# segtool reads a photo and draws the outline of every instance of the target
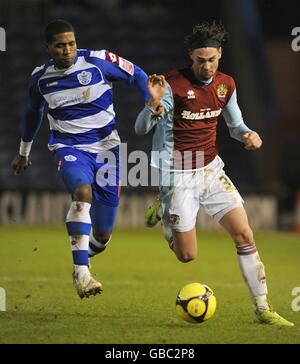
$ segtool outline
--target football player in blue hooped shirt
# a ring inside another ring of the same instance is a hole
[[[112,81],[123,81],[130,85],[136,86],[146,102],[148,98],[147,75],[139,67],[113,53],[105,50],[93,51],[77,49],[74,27],[64,20],[55,20],[47,25],[45,32],[47,49],[51,58],[49,62],[34,69],[30,80],[29,103],[24,115],[20,149],[12,164],[15,175],[19,175],[31,165],[29,158],[32,142],[41,124],[45,106],[48,105],[48,117],[50,128],[50,138],[48,146],[55,158],[59,172],[67,189],[72,195],[72,202],[66,218],[66,224],[74,261],[73,282],[78,294],[81,298],[102,293],[102,284],[94,279],[89,270],[89,258],[103,251],[110,240],[117,212],[119,197],[119,151],[120,139],[118,135],[113,104]]]

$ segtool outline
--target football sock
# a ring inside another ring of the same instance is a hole
[[[238,259],[241,271],[249,290],[252,297],[255,310],[260,311],[264,310],[269,309],[267,298],[267,292],[266,277],[263,263],[261,261],[257,251],[254,243],[235,247],[238,249],[237,250]]]
[[[111,239],[111,235],[108,241],[104,244],[103,243],[98,241],[94,236],[91,229],[91,232],[89,238],[89,242],[88,253],[89,257],[92,257],[102,252],[106,247],[110,241]]]
[[[88,270],[88,255],[89,237],[91,229],[91,221],[89,212],[91,204],[85,202],[73,201],[72,203],[66,219],[66,224],[72,251],[74,266],[75,273],[79,274],[79,276],[86,274]]]
[[[91,274],[90,273],[88,266],[84,265],[78,265],[74,264],[74,272],[77,278],[80,279],[87,274]]]

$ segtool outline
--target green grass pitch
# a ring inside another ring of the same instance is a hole
[[[92,260],[92,271],[104,285],[103,295],[80,300],[71,284],[72,262],[66,234],[63,227],[35,227],[9,226],[0,228],[0,286],[6,290],[6,311],[0,311],[0,343],[138,343],[193,344],[210,343],[300,343],[300,311],[293,311],[290,304],[295,297],[291,294],[293,287],[300,287],[300,235],[284,233],[256,233],[256,241],[267,272],[270,299],[276,311],[295,323],[296,327],[288,328],[269,327],[252,323],[252,312],[249,294],[240,274],[234,246],[227,235],[221,232],[198,232],[199,252],[197,260],[187,264],[179,263],[169,249],[160,231],[150,229],[115,231],[109,249]],[[217,311],[211,320],[199,325],[189,324],[177,317],[175,310],[175,299],[178,291],[183,285],[196,281],[205,283],[214,290],[217,298]]]

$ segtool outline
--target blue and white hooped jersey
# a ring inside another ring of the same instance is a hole
[[[147,86],[147,74],[137,66],[113,53],[106,50],[95,51],[83,50],[78,50],[74,63],[71,67],[64,69],[57,69],[52,60],[40,67],[35,68],[32,74],[30,85],[30,100],[24,116],[22,140],[26,142],[32,141],[41,123],[45,105],[48,105],[48,117],[50,128],[50,138],[48,146],[51,151],[67,146],[93,153],[97,153],[102,150],[110,149],[120,144],[120,140],[115,126],[116,122],[113,102],[112,81],[123,81],[130,85],[135,85],[146,101],[149,97]]]

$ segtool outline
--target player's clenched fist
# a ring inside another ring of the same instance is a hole
[[[15,175],[19,175],[25,170],[32,164],[28,157],[17,155],[12,162],[11,165]]]
[[[262,141],[258,133],[254,132],[246,133],[243,136],[243,140],[245,145],[245,149],[250,150],[255,150],[260,148],[262,144]]]

